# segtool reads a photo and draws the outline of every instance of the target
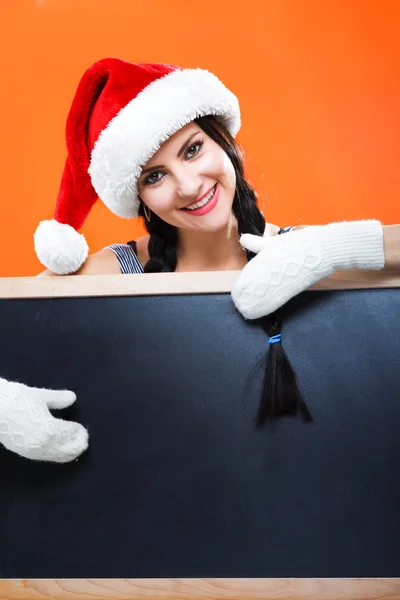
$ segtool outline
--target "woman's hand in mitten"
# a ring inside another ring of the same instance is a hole
[[[331,223],[326,225],[299,228],[282,235],[269,232],[267,226],[264,236],[257,236],[249,234],[243,234],[240,239],[241,245],[246,249],[257,254],[242,270],[235,281],[232,291],[232,299],[239,312],[247,319],[255,319],[272,313],[294,296],[300,293],[318,281],[332,274],[338,269],[362,269],[379,270],[383,268],[385,263],[383,244],[383,232],[381,222],[374,220]]]
[[[76,401],[76,395],[71,391],[65,390],[61,391],[36,388],[29,387],[21,383],[13,382],[0,378],[0,442],[8,449],[26,458],[37,460],[64,463],[75,459],[88,448],[88,432],[81,424],[56,418],[50,413],[49,409],[59,409],[68,407]]]

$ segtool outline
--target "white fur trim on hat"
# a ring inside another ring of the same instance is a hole
[[[65,275],[73,273],[79,270],[86,260],[89,249],[85,238],[69,225],[60,223],[54,219],[40,222],[34,235],[34,244],[36,253],[41,263],[50,270],[60,275]]]
[[[137,181],[143,166],[169,137],[188,123],[201,116],[212,115],[221,117],[231,134],[235,137],[241,126],[239,102],[236,96],[213,74],[203,69],[184,69],[175,71],[152,82],[122,109],[109,123],[99,136],[92,151],[89,172],[94,189],[106,206],[119,217],[132,218],[138,215],[139,201],[137,191]]]

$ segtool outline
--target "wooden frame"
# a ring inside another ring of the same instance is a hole
[[[244,579],[240,578],[202,579],[157,579],[59,579],[0,580],[0,597],[9,600],[40,600],[44,598],[89,600],[110,598],[127,599],[156,598],[163,600],[191,600],[202,599],[247,600],[259,598],[297,600],[391,600],[400,599],[400,578],[340,578],[332,579],[314,578]],[[125,275],[50,277],[0,278],[0,299],[78,297],[174,294],[229,293],[238,272],[234,271],[217,272],[173,273]],[[339,271],[312,286],[308,290],[368,289],[400,287],[400,271]]]
[[[400,599],[400,579],[338,579],[297,579],[286,578],[282,579],[102,579],[89,580],[73,579],[51,580],[20,580],[0,581],[0,597],[9,600],[42,600],[46,598],[69,600],[103,600],[107,599],[130,600],[146,598],[156,598],[160,600],[236,600],[270,599],[291,600],[394,600]]]
[[[159,273],[122,275],[109,275],[33,277],[0,278],[0,298],[26,298],[45,297],[49,298],[60,297],[146,295],[169,294],[229,293],[239,272],[232,271],[213,272],[182,273]],[[346,271],[338,270],[332,275],[311,286],[308,290],[329,290],[364,289],[400,287],[400,270],[365,271],[359,270]]]

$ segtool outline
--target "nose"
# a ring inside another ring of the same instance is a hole
[[[185,199],[189,203],[199,197],[201,192],[202,186],[202,182],[200,177],[196,174],[185,169],[176,174],[176,186],[177,196],[181,199]]]

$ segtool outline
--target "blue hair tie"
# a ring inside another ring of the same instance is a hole
[[[290,227],[281,228],[279,229],[278,234],[279,235],[286,233],[296,228],[294,227],[296,226],[288,226]]]
[[[269,338],[269,344],[280,343],[281,341],[281,334],[278,334]]]

